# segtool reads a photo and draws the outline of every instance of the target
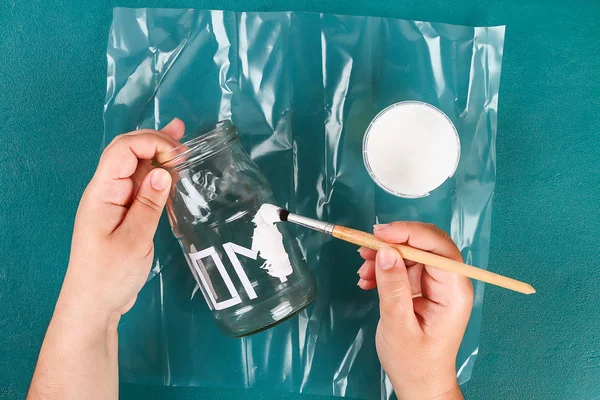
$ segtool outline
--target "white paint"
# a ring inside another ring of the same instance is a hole
[[[366,132],[363,145],[364,162],[370,175],[381,188],[397,196],[412,198],[425,196],[438,187],[454,174],[460,157],[460,145],[458,135],[454,126],[448,117],[440,110],[426,103],[411,101],[395,103],[377,115],[371,123]]]
[[[236,254],[239,254],[252,259],[257,260],[257,252],[238,245],[234,243],[230,242],[223,245],[223,247],[239,278],[247,294],[250,299],[254,299],[258,297],[256,293],[243,268],[243,267]]]
[[[205,291],[201,291],[207,303],[210,305],[211,303],[207,294],[207,290],[211,292],[215,299],[218,297],[210,279],[207,271],[205,266],[201,260],[198,260],[196,265],[194,266],[191,261],[187,252],[183,252],[186,261],[190,267],[192,274],[195,278],[196,284],[191,295],[190,300],[193,298],[197,290],[201,289],[201,281],[198,275],[200,272],[203,276],[204,280],[208,285],[204,287]],[[190,244],[190,253],[196,253],[197,250],[194,244]]]
[[[274,223],[280,222],[279,215],[280,208],[270,204],[265,203],[260,208],[253,219],[255,227],[252,240],[252,250],[258,252],[258,255],[266,261],[261,267],[270,275],[279,279],[284,283],[287,279],[286,277],[293,273],[293,269],[287,253],[283,244],[283,236]]]
[[[280,218],[280,214],[281,208],[271,204],[264,203],[260,208],[257,214],[265,222],[272,225],[276,223],[281,222]]]
[[[198,268],[201,262],[202,258],[210,257],[216,266],[219,273],[223,278],[231,298],[227,300],[219,301],[217,296],[209,291],[206,291],[212,305],[215,310],[222,310],[241,303],[242,301],[226,269],[215,248],[212,246],[208,248],[194,253],[189,253],[189,258],[192,268]],[[197,273],[196,276],[199,277],[204,288],[208,288],[210,280],[205,278],[202,273]]]
[[[233,284],[233,282],[216,250],[214,246],[208,248],[197,252],[193,243],[190,247],[191,253],[185,254],[186,260],[191,269],[193,275],[197,282],[191,297],[191,299],[199,288],[204,296],[211,309],[220,310],[234,306],[241,303],[241,298],[239,293]],[[250,281],[238,257],[238,254],[255,260],[257,259],[258,253],[257,252],[231,242],[223,244],[223,248],[239,279],[242,284],[247,295],[251,300],[258,297],[253,285]],[[210,256],[217,267],[217,271],[225,283],[230,294],[231,298],[223,301],[219,301],[219,296],[215,291],[202,259]]]

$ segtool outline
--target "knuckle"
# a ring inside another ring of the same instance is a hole
[[[155,199],[140,192],[136,198],[136,200],[147,207],[156,212],[162,212],[163,206]]]
[[[446,243],[454,243],[452,239],[449,234],[448,234],[443,230],[439,228],[434,225],[436,232],[441,242]]]
[[[121,180],[117,181],[104,181],[99,183],[98,194],[104,198],[105,203],[107,203],[124,207],[128,207],[132,199],[132,192],[134,189],[134,183],[130,180]]]
[[[410,221],[396,221],[389,224],[393,227],[392,228],[399,230],[405,230],[410,229],[411,223],[414,223]]]
[[[107,148],[113,145],[120,140],[122,135],[118,135],[116,136],[115,136],[107,146]]]
[[[395,301],[406,296],[408,289],[403,282],[398,282],[394,281],[392,282],[387,282],[379,283],[378,281],[378,286],[380,290],[384,295],[381,299],[390,299],[393,301]]]
[[[101,158],[105,158],[107,154],[116,152],[115,151],[115,149],[121,148],[123,144],[124,143],[130,140],[130,136],[126,134],[120,134],[115,137],[105,148],[101,156]]]
[[[407,288],[402,285],[403,286],[397,285],[389,285],[391,286],[387,288],[387,297],[393,299],[398,299],[403,297],[406,296],[407,292]]]
[[[406,225],[407,229],[411,229],[411,230],[417,227],[424,225],[424,223],[416,221],[406,221]]]
[[[122,143],[127,142],[131,140],[131,136],[127,134],[121,134],[117,136],[116,136],[112,143]]]

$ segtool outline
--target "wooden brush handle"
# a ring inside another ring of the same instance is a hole
[[[530,294],[535,293],[535,289],[529,284],[450,259],[402,244],[393,244],[382,241],[371,234],[342,226],[336,225],[333,230],[332,235],[337,238],[357,245],[366,247],[377,251],[383,247],[391,247],[397,250],[404,260],[405,259],[459,274],[471,278],[525,294]]]

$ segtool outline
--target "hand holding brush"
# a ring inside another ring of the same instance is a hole
[[[438,399],[454,400],[463,398],[456,377],[456,357],[470,316],[473,299],[473,290],[470,278],[403,259],[393,247],[384,247],[377,251],[362,247],[359,252],[365,261],[359,272],[360,277],[359,286],[367,290],[377,287],[380,300],[380,318],[376,335],[376,346],[380,360],[399,398]],[[447,234],[433,225],[414,222],[394,222],[386,225],[377,225],[374,230],[375,237],[391,244],[404,243],[416,249],[426,250],[435,254],[458,262],[462,261],[461,253]]]
[[[535,289],[529,284],[482,269],[468,265],[462,262],[435,254],[434,249],[424,250],[412,247],[410,243],[396,242],[400,244],[391,244],[371,234],[342,226],[316,220],[291,213],[287,210],[268,204],[272,213],[278,213],[278,221],[288,221],[332,236],[342,240],[375,250],[379,250],[384,247],[392,247],[399,252],[403,259],[408,260],[465,276],[488,283],[525,294],[535,293]],[[386,229],[381,224],[378,229]]]

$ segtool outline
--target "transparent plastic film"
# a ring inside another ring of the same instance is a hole
[[[142,9],[116,8],[108,43],[108,82],[105,109],[105,144],[118,134],[141,128],[162,128],[175,116],[186,123],[186,133],[197,133],[201,128],[229,118],[236,125],[241,147],[269,186],[269,200],[297,214],[371,232],[373,224],[398,220],[416,220],[434,223],[451,234],[467,263],[487,268],[492,204],[495,180],[495,135],[504,27],[473,27],[369,17],[287,12],[247,13],[185,9]],[[155,260],[151,274],[133,309],[124,316],[120,326],[119,355],[121,379],[128,382],[184,386],[230,386],[386,400],[394,396],[377,359],[374,337],[378,319],[378,294],[357,289],[355,273],[361,262],[354,246],[299,226],[287,225],[284,238],[315,276],[319,293],[310,306],[277,326],[251,336],[230,339],[220,331],[205,298],[210,294],[198,285],[199,276],[192,271],[165,214],[155,238]],[[429,103],[446,114],[459,133],[461,158],[452,177],[425,197],[415,199],[399,198],[385,191],[372,180],[363,162],[363,137],[371,121],[382,110],[395,103],[408,100]],[[477,355],[484,285],[474,281],[476,303],[457,359],[457,372],[461,383],[469,379]],[[200,237],[219,234],[216,253],[228,271],[234,271],[222,237],[252,251],[252,242],[247,239],[254,215],[229,220],[244,225],[227,231],[230,222],[203,230]],[[231,274],[236,291],[246,296],[243,282]],[[213,290],[224,299],[231,294],[226,285]],[[251,257],[240,254],[237,258],[252,263]],[[219,267],[210,263],[211,274]]]

